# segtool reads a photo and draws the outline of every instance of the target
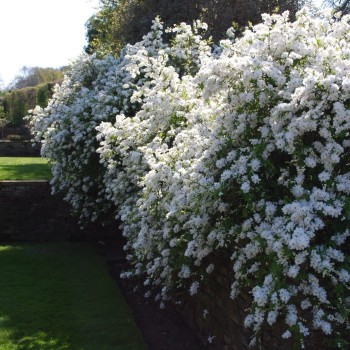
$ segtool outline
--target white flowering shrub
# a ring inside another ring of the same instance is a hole
[[[174,37],[169,44],[165,45],[152,56],[145,50],[140,50],[129,58],[130,62],[128,69],[134,74],[142,68],[144,72],[142,83],[130,98],[131,102],[140,102],[141,106],[139,111],[132,116],[122,113],[117,115],[114,123],[108,122],[102,122],[96,129],[100,132],[97,136],[101,143],[101,147],[97,150],[106,169],[105,182],[108,197],[119,210],[119,217],[123,216],[124,212],[129,213],[138,197],[140,189],[140,182],[150,168],[145,154],[159,147],[164,148],[171,144],[176,134],[188,125],[184,115],[190,107],[195,89],[191,88],[193,75],[198,70],[202,60],[211,55],[211,49],[208,43],[201,39],[200,32],[206,30],[206,25],[198,21],[191,26],[184,24],[165,30]]]
[[[232,267],[234,274],[231,297],[235,298],[242,288],[251,292],[253,303],[245,322],[257,336],[263,325],[285,324],[284,339],[293,336],[301,341],[312,330],[320,330],[327,335],[335,333],[334,339],[341,344],[339,332],[349,325],[349,249],[347,245],[349,233],[349,172],[348,163],[350,100],[349,17],[338,20],[326,13],[315,19],[302,10],[294,23],[289,23],[288,14],[264,16],[264,22],[247,30],[241,39],[222,41],[222,55],[203,59],[200,71],[187,87],[187,95],[193,98],[183,117],[187,126],[177,131],[171,145],[161,140],[159,146],[139,147],[138,152],[145,154],[149,171],[142,182],[142,194],[135,205],[122,212],[124,228],[136,273],[147,273],[146,284],[162,286],[162,295],[165,299],[170,289],[187,287],[191,295],[195,293],[207,274],[215,272],[215,266],[206,262],[211,253],[229,249],[232,253]]]
[[[113,209],[121,220],[129,258],[134,269],[126,274],[146,275],[145,285],[161,287],[157,298],[167,299],[174,289],[187,290],[192,296],[219,268],[210,258],[230,251],[232,276],[231,299],[242,291],[250,293],[253,300],[244,323],[254,331],[253,345],[264,326],[283,325],[282,338],[293,338],[300,345],[314,329],[331,336],[338,347],[346,349],[344,336],[349,327],[350,295],[349,237],[350,215],[350,27],[348,15],[338,19],[329,11],[316,18],[303,9],[292,24],[287,15],[263,15],[263,23],[247,29],[241,38],[235,40],[230,29],[228,38],[214,52],[200,34],[205,25],[197,21],[192,27],[182,24],[166,31],[174,38],[169,44],[163,43],[161,22],[156,19],[152,31],[141,42],[125,48],[119,59],[108,57],[102,60],[86,56],[79,59],[46,109],[33,111],[32,122],[37,139],[43,138],[43,154],[54,161],[53,190],[67,192],[66,198],[84,220],[96,219]]]
[[[96,127],[103,121],[114,120],[117,114],[133,115],[139,109],[142,98],[142,92],[138,93],[138,97],[130,101],[134,93],[138,92],[143,84],[148,66],[141,62],[137,62],[134,57],[141,51],[146,56],[156,55],[163,46],[162,41],[162,25],[159,20],[155,20],[150,33],[144,37],[142,41],[133,45],[128,45],[120,54],[118,59],[108,56],[103,59],[98,59],[93,56],[83,55],[75,61],[61,86],[56,86],[54,95],[45,109],[37,107],[32,112],[29,118],[36,141],[42,141],[42,156],[49,158],[53,162],[52,193],[65,192],[65,199],[69,202],[80,219],[81,224],[102,219],[113,210],[111,201],[105,200],[104,168],[100,166],[100,160],[96,150],[99,144],[96,138]]]
[[[135,45],[127,45],[121,53],[119,58],[107,57],[103,59],[97,59],[93,56],[83,55],[73,64],[62,85],[56,87],[56,91],[47,108],[37,107],[29,118],[37,141],[43,141],[42,155],[53,161],[53,177],[51,181],[53,192],[64,192],[66,200],[72,205],[82,224],[100,219],[113,211],[113,205],[118,203],[112,199],[111,192],[123,203],[126,195],[130,194],[128,183],[135,183],[132,177],[124,176],[123,171],[118,171],[115,166],[122,156],[108,144],[101,149],[101,160],[107,169],[99,165],[99,158],[96,152],[98,141],[102,136],[97,136],[96,127],[102,123],[102,127],[107,131],[110,122],[116,120],[116,124],[124,125],[143,105],[143,100],[162,79],[166,83],[175,76],[198,70],[201,55],[210,54],[210,48],[206,42],[201,40],[200,31],[206,29],[206,25],[198,21],[192,26],[182,24],[166,31],[174,35],[171,45],[163,43],[163,28],[160,19],[155,19],[151,32]],[[106,143],[117,144],[124,154],[133,158],[133,162],[139,163],[137,152],[129,152],[126,139],[123,145],[116,135],[111,135],[112,128],[109,129]],[[119,193],[112,192],[114,184],[118,184]],[[142,169],[141,163],[134,172],[139,173]],[[161,72],[167,65],[172,66],[167,71]],[[114,183],[109,185],[109,179]]]
[[[349,250],[346,245],[349,234],[349,171],[348,167],[350,82],[349,17],[337,22],[329,12],[319,19],[312,18],[305,12],[300,12],[296,22],[289,23],[287,16],[264,16],[264,23],[247,31],[241,40],[226,49],[218,60],[209,67],[205,67],[199,77],[204,82],[209,78],[215,82],[206,88],[205,96],[223,92],[227,100],[227,112],[217,117],[218,126],[214,137],[221,141],[210,153],[209,169],[213,175],[212,186],[226,211],[222,217],[216,216],[215,221],[220,236],[231,236],[235,248],[232,257],[235,280],[232,285],[232,298],[242,288],[250,287],[254,302],[245,323],[258,332],[264,323],[272,325],[279,320],[286,322],[286,331],[282,336],[287,338],[293,334],[299,337],[307,336],[311,327],[329,334],[347,324],[349,311]],[[304,314],[309,314],[312,319],[307,322]]]
[[[92,56],[83,55],[74,62],[71,69],[67,74],[61,86],[56,85],[54,95],[45,109],[38,107],[32,111],[31,120],[32,130],[37,141],[42,141],[42,156],[49,158],[53,163],[51,184],[53,193],[64,191],[66,199],[83,220],[87,218],[94,220],[97,216],[95,201],[102,189],[98,185],[99,175],[99,168],[95,166],[98,161],[96,155],[95,126],[98,125],[99,116],[93,117],[92,112],[96,98],[95,88],[97,79],[102,77],[100,73],[106,74],[116,64],[112,58],[107,58],[108,63],[104,64]],[[100,204],[109,206],[109,203],[104,204]]]

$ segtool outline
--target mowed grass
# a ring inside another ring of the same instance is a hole
[[[27,244],[0,246],[0,350],[142,350],[147,348],[135,324],[131,314],[121,294],[114,281],[109,276],[104,260],[93,245],[80,243],[48,243],[43,244]]]
[[[0,157],[0,181],[5,180],[47,180],[51,178],[51,165],[49,164],[47,159],[38,157]]]

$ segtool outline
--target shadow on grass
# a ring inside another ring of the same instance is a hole
[[[104,261],[93,246],[86,244],[58,243],[53,244],[32,244],[0,247],[0,350],[146,350],[147,347],[143,341],[123,298],[108,274]]]

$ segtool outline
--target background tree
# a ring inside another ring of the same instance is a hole
[[[31,67],[23,66],[9,86],[10,89],[19,89],[27,87],[33,87],[43,83],[54,82],[58,82],[62,80],[64,75],[62,67],[59,69],[51,68]]]
[[[8,119],[10,124],[15,127],[21,126],[24,124],[23,119],[28,113],[28,110],[34,108],[36,104],[36,87],[26,87],[28,88],[16,89],[5,93],[3,97],[3,107]]]
[[[60,83],[63,79],[64,72],[67,68],[65,67],[57,69],[53,68],[29,67],[23,66],[15,78],[4,92],[0,99],[0,105],[3,109],[9,124],[16,127],[24,125],[24,117],[28,114],[28,110],[32,109],[37,105],[44,107],[46,106],[53,93],[53,88],[56,83]]]
[[[335,10],[337,12],[339,12],[343,15],[350,14],[350,0],[325,0],[324,3],[325,4],[331,5]]]
[[[0,124],[1,134],[2,140],[4,137],[4,127],[8,124],[8,120],[6,119],[6,115],[4,109],[2,105],[0,105]]]
[[[86,36],[88,44],[85,47],[85,51],[89,54],[96,52],[100,53],[102,56],[109,53],[118,51],[121,49],[121,45],[120,40],[114,40],[113,35],[116,29],[113,29],[116,25],[117,4],[113,5],[112,0],[110,5],[107,4],[102,6],[99,12],[91,17],[86,24]]]
[[[172,1],[164,0],[100,0],[101,7],[99,12],[90,18],[86,25],[88,45],[84,49],[89,53],[97,52],[103,55],[110,53],[118,54],[119,50],[127,43],[133,44],[141,39],[148,31],[154,18],[159,15],[166,27],[182,22],[190,23],[194,20],[201,19],[209,25],[208,36],[212,36],[213,40],[217,42],[224,37],[227,30],[234,22],[238,27],[243,28],[250,22],[254,24],[260,22],[262,13],[283,12],[289,9],[292,20],[296,12],[308,1],[306,0],[190,0],[176,0]]]

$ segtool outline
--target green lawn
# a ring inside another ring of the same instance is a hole
[[[3,180],[46,180],[51,178],[51,167],[47,159],[42,158],[38,157],[0,157],[0,181]]]
[[[0,247],[0,350],[143,350],[147,348],[135,324],[129,309],[115,283],[109,276],[103,257],[99,255],[97,249],[90,244],[76,243],[46,243],[44,244],[19,244]]]

